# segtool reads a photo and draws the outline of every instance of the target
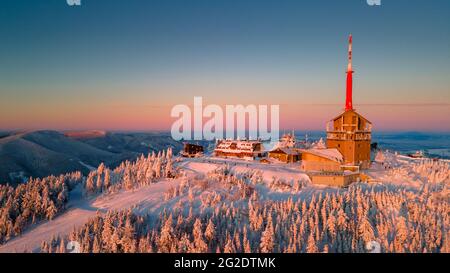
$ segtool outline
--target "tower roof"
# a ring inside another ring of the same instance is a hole
[[[337,116],[332,119],[331,120],[331,121],[335,121],[339,119],[343,116],[353,115],[357,116],[361,119],[362,119],[366,122],[370,124],[372,124],[372,122],[371,122],[363,116],[355,111],[356,110],[352,109],[344,112]]]

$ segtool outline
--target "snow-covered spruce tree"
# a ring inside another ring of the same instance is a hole
[[[77,172],[58,176],[51,176],[40,179],[36,179],[30,178],[25,184],[20,184],[15,188],[8,185],[0,185],[0,245],[13,237],[19,235],[31,224],[33,224],[40,220],[52,220],[59,213],[65,210],[69,197],[68,192],[82,181],[81,173]]]
[[[161,178],[174,178],[176,171],[173,167],[172,156],[172,152],[170,148],[166,151],[159,152],[156,156],[154,152],[146,157],[142,155],[136,160],[133,162],[127,160],[121,163],[118,167],[113,170],[108,169],[102,162],[97,169],[90,172],[87,176],[84,188],[85,195],[90,196],[105,192],[114,192],[125,189],[126,190],[132,190],[149,184]]]
[[[208,222],[208,224],[205,231],[205,237],[208,242],[209,246],[211,247],[215,240],[216,234],[215,227],[213,222],[211,218],[210,218]]]
[[[251,196],[242,197],[240,193],[243,187],[239,181],[251,182],[241,178],[222,176],[216,182],[208,181],[215,187],[209,187],[207,192],[197,191],[193,198],[195,209],[187,202],[182,202],[158,214],[152,214],[150,222],[128,211],[124,212],[110,212],[102,216],[98,216],[69,236],[84,243],[82,249],[92,251],[100,246],[100,252],[268,252],[367,252],[366,243],[375,239],[380,244],[382,252],[448,252],[449,230],[450,220],[448,214],[450,207],[448,200],[441,196],[442,191],[441,184],[432,183],[418,192],[408,188],[388,187],[375,185],[355,184],[346,189],[320,195],[316,193],[294,199],[280,200],[253,200]],[[43,251],[55,252],[60,245],[49,242],[43,245]],[[196,190],[202,187],[193,180],[185,182]],[[218,201],[212,202],[214,196],[223,196]],[[182,194],[186,201],[188,192],[184,190]],[[204,197],[205,203],[197,201]],[[216,179],[212,176],[206,179]]]
[[[161,229],[160,235],[158,243],[158,250],[159,252],[168,253],[171,251],[174,238],[173,237],[173,224],[172,215],[169,215],[167,219]]]
[[[268,253],[273,252],[274,248],[274,232],[272,220],[272,216],[270,214],[268,219],[266,227],[263,233],[262,234],[260,246],[260,251],[263,253]]]
[[[194,224],[193,232],[194,242],[194,246],[195,252],[202,253],[204,253],[208,251],[208,246],[204,240],[204,238],[202,228],[202,224],[200,220],[200,219],[197,218]]]

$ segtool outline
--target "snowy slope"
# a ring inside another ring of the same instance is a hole
[[[13,252],[36,251],[40,246],[41,242],[50,240],[52,236],[67,235],[75,227],[79,227],[85,223],[97,213],[104,213],[109,210],[119,210],[133,207],[134,212],[140,214],[157,214],[163,209],[171,210],[189,207],[200,210],[212,204],[216,198],[230,202],[239,202],[240,198],[236,193],[230,191],[231,185],[213,177],[222,175],[217,170],[225,168],[234,176],[238,178],[250,179],[261,178],[260,182],[252,182],[248,185],[257,192],[260,200],[266,201],[275,200],[295,200],[307,198],[314,194],[321,193],[344,192],[348,190],[320,185],[312,185],[307,175],[301,171],[298,164],[283,164],[279,163],[263,164],[258,162],[233,159],[208,158],[178,159],[175,165],[182,177],[174,179],[164,179],[152,184],[128,191],[122,191],[112,194],[105,194],[89,200],[83,199],[79,190],[71,193],[70,210],[51,221],[45,222],[32,228],[19,237],[12,240],[0,247],[0,252]],[[406,157],[386,152],[384,156],[384,162],[374,164],[367,173],[374,184],[378,183],[403,188],[418,190],[427,184],[445,182],[448,188],[450,180],[449,164],[445,161],[414,160]]]
[[[51,237],[61,235],[66,235],[76,227],[78,227],[85,223],[90,218],[94,217],[96,213],[104,213],[109,210],[118,210],[133,207],[135,212],[140,213],[150,213],[155,212],[164,207],[170,208],[175,202],[164,202],[164,193],[172,187],[176,187],[183,179],[172,179],[170,180],[165,180],[131,191],[122,191],[118,193],[105,195],[89,200],[84,200],[79,190],[72,192],[69,205],[69,210],[51,221],[44,222],[32,228],[20,236],[1,246],[0,247],[0,252],[21,252],[36,251],[40,246],[41,242],[51,239]],[[294,179],[303,180],[310,180],[307,176],[299,171],[295,170],[295,167],[287,165],[278,165],[270,166],[253,162],[235,160],[207,159],[191,159],[182,161],[179,165],[188,178],[193,178],[197,176],[204,176],[208,173],[226,164],[233,165],[231,168],[234,173],[244,173],[250,171],[261,171],[263,179],[267,182],[271,181],[275,177],[288,180]],[[273,193],[271,198],[278,199],[287,199],[291,194],[281,194]],[[270,196],[270,190],[264,189],[264,194]],[[181,196],[177,201],[184,200]],[[220,186],[212,190],[219,190]],[[201,198],[200,194],[197,198]]]
[[[178,180],[166,180],[147,186],[143,187],[138,190],[132,191],[123,191],[119,193],[110,195],[102,196],[89,201],[83,200],[79,191],[72,193],[72,200],[69,204],[70,208],[67,212],[51,221],[45,222],[33,228],[19,237],[12,240],[6,244],[0,247],[0,252],[25,252],[34,251],[39,248],[42,241],[51,239],[52,236],[68,234],[74,227],[78,227],[84,224],[89,218],[94,217],[97,212],[104,213],[109,210],[116,210],[129,208],[136,204],[145,203],[147,208],[151,211],[159,209],[163,199],[163,194],[168,188],[177,184]]]

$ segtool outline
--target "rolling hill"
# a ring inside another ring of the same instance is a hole
[[[145,154],[171,146],[177,151],[181,148],[181,143],[172,140],[169,134],[159,133],[110,133],[98,134],[89,138],[82,133],[66,135],[60,131],[36,131],[13,133],[0,139],[0,183],[16,184],[24,181],[29,177],[42,177],[50,175],[57,175],[68,172],[79,171],[86,173],[92,168],[103,162],[112,168],[126,159],[132,160],[141,154]]]

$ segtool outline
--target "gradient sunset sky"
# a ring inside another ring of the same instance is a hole
[[[348,35],[353,33],[354,103],[356,110],[373,122],[375,130],[450,131],[450,0],[382,0],[382,5],[377,7],[368,6],[365,0],[272,0],[83,0],[80,7],[67,6],[66,0],[2,0],[0,4],[0,129],[95,129],[118,130],[168,130],[175,119],[170,117],[170,109],[177,104],[193,105],[193,96],[203,96],[204,103],[224,104],[279,104],[282,129],[323,130],[327,121],[341,112],[344,106]]]

